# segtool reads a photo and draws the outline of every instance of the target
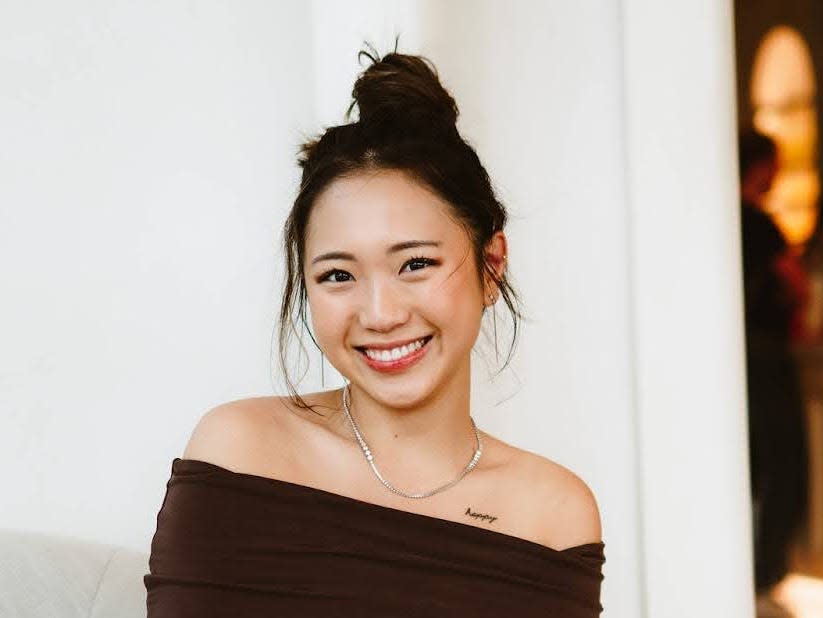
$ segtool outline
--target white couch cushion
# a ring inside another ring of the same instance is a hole
[[[68,537],[27,531],[0,529],[0,616],[19,618],[146,618],[146,592],[142,576],[148,572],[148,555],[125,548]]]

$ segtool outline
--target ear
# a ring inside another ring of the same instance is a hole
[[[508,249],[506,236],[502,230],[498,230],[492,237],[487,244],[484,251],[485,258],[488,264],[495,272],[498,278],[502,278],[506,268]],[[484,304],[491,305],[495,303],[499,295],[499,291],[498,286],[484,268]],[[493,296],[493,300],[489,299]]]

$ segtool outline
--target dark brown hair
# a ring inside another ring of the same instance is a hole
[[[495,232],[503,229],[507,219],[506,208],[496,197],[488,175],[474,150],[459,134],[455,124],[459,112],[455,101],[442,86],[433,63],[425,57],[397,53],[397,40],[395,50],[380,58],[373,46],[374,56],[362,50],[357,54],[366,56],[373,62],[357,78],[352,92],[353,100],[346,113],[347,121],[356,103],[359,110],[358,121],[327,128],[321,136],[300,144],[298,162],[303,171],[299,192],[286,221],[283,236],[286,264],[285,282],[279,321],[279,348],[280,366],[294,405],[314,410],[300,397],[288,376],[286,356],[292,334],[299,335],[294,314],[320,349],[306,322],[307,297],[303,269],[306,230],[311,210],[318,196],[333,181],[359,173],[383,170],[400,170],[415,181],[431,189],[451,206],[451,216],[465,229],[472,243],[478,276],[483,289],[484,271],[496,283],[511,315],[513,327],[512,343],[502,370],[509,362],[517,343],[520,298],[504,273],[499,277],[485,259],[485,247]]]

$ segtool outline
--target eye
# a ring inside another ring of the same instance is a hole
[[[352,277],[349,273],[345,271],[337,269],[332,269],[319,276],[316,281],[319,283],[321,283],[327,280],[330,280],[334,283],[342,283],[348,281],[348,279],[344,279],[343,281],[338,280],[334,280],[328,279],[334,275],[343,275],[347,277]]]
[[[411,271],[421,270],[427,266],[433,266],[439,264],[439,261],[423,257],[414,257],[407,261],[404,265],[404,267],[411,264],[420,264],[424,265],[420,268],[415,268]]]

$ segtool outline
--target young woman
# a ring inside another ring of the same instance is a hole
[[[596,501],[586,484],[571,471],[546,458],[499,440],[475,426],[470,407],[471,354],[484,317],[501,297],[513,314],[516,339],[518,298],[507,277],[506,215],[476,154],[456,131],[457,106],[425,58],[394,53],[379,58],[362,51],[374,62],[358,77],[353,93],[360,119],[328,130],[301,148],[302,185],[285,226],[286,282],[280,320],[280,357],[290,396],[246,399],[221,405],[202,416],[181,458],[175,458],[153,541],[147,585],[149,616],[444,616],[591,617],[599,615],[604,543]],[[299,395],[288,378],[288,344],[299,320],[306,326],[306,305],[311,313],[312,339],[327,360],[346,378],[345,388]]]

